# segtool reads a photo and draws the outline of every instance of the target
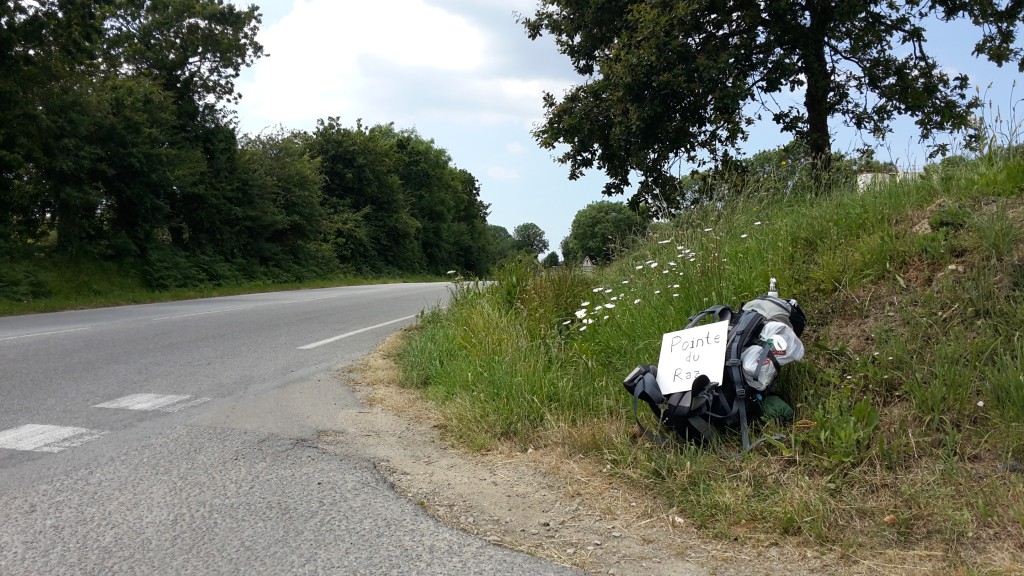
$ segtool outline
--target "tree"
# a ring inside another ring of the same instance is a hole
[[[548,249],[549,244],[545,237],[544,232],[535,223],[525,223],[516,226],[513,232],[514,249],[518,251],[531,253],[536,256]]]
[[[487,223],[486,227],[488,242],[488,246],[490,250],[490,260],[493,265],[499,264],[513,255],[515,251],[515,242],[512,236],[506,228],[502,226]]]
[[[590,204],[578,211],[572,223],[570,233],[563,241],[561,246],[564,258],[568,262],[578,263],[588,256],[596,263],[609,263],[614,258],[616,250],[622,248],[633,237],[646,231],[648,224],[647,220],[642,218],[628,206],[620,202],[600,201]]]
[[[551,268],[559,265],[560,261],[559,256],[557,252],[552,251],[547,254],[541,261],[542,265],[547,268]]]
[[[809,147],[819,174],[828,169],[830,146],[829,118],[841,117],[845,123],[875,138],[885,138],[896,115],[914,116],[923,141],[942,131],[968,129],[978,98],[969,95],[967,75],[951,76],[927,53],[924,22],[932,17],[945,21],[968,18],[980,27],[981,34],[974,51],[999,65],[1015,61],[1023,71],[1022,48],[1014,44],[1024,4],[947,0],[892,2],[857,0],[780,0],[721,2],[680,2],[676,0],[542,0],[532,18],[519,17],[531,40],[549,32],[584,80],[560,98],[545,93],[546,120],[533,134],[544,148],[568,147],[558,159],[569,166],[571,179],[578,179],[585,170],[598,167],[610,177],[604,194],[621,194],[631,186],[632,171],[640,174],[634,204],[671,207],[672,163],[716,161],[745,141],[749,127],[765,115]],[[803,90],[803,106],[779,105],[775,97]]]
[[[262,266],[294,271],[293,277],[305,276],[305,269],[314,269],[318,272],[337,267],[336,259],[332,266],[320,261],[321,245],[317,242],[322,238],[325,221],[321,200],[322,179],[318,161],[306,152],[302,133],[279,130],[247,138],[241,142],[240,163],[249,193],[243,233],[247,241],[246,253]]]

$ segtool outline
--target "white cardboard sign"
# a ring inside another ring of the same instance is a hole
[[[658,366],[657,380],[660,390],[664,395],[690,390],[695,379],[702,374],[707,375],[712,382],[722,382],[727,347],[728,321],[722,321],[664,334]]]

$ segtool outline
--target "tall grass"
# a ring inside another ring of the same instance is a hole
[[[1024,515],[1016,499],[1024,490],[1024,476],[1012,472],[1024,457],[1024,383],[1020,378],[1024,323],[1024,159],[1012,148],[994,148],[982,157],[930,167],[921,178],[856,192],[847,188],[826,194],[784,181],[749,192],[689,211],[676,221],[656,226],[647,241],[591,275],[572,269],[542,270],[525,261],[507,268],[492,288],[477,286],[460,291],[447,311],[428,314],[400,358],[406,383],[424,388],[448,413],[450,433],[468,446],[482,449],[506,442],[519,447],[551,443],[605,463],[609,472],[639,483],[716,534],[731,536],[739,523],[754,523],[766,535],[792,535],[843,547],[940,547],[957,567],[971,567],[993,536],[1022,551]],[[739,462],[682,445],[668,450],[632,440],[632,403],[620,383],[633,366],[657,362],[662,333],[680,329],[692,314],[714,304],[737,304],[766,291],[770,276],[778,278],[783,296],[796,298],[808,313],[807,358],[783,370],[776,387],[796,408],[798,424],[784,429],[787,441],[765,444]]]

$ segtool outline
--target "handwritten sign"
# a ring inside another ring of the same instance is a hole
[[[666,395],[691,389],[694,380],[701,375],[707,375],[712,382],[722,382],[725,358],[727,349],[728,321],[722,321],[670,333],[664,334],[658,366],[657,382],[662,393]]]

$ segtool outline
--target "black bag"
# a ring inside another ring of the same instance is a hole
[[[708,317],[714,322],[729,321],[723,382],[714,384],[705,374],[694,380],[691,390],[663,396],[656,381],[657,367],[652,365],[638,366],[623,381],[624,386],[634,399],[634,416],[640,401],[646,403],[662,426],[675,431],[683,439],[701,444],[713,444],[722,428],[740,429],[744,452],[762,442],[749,443],[748,421],[759,414],[758,404],[766,392],[750,388],[743,373],[741,355],[749,346],[763,347],[765,358],[778,365],[770,345],[759,340],[761,332],[768,321],[779,321],[789,325],[798,336],[802,334],[807,319],[795,300],[785,300],[771,296],[761,296],[743,305],[737,314],[728,306],[715,306],[690,317],[685,329],[695,327]],[[637,416],[637,423],[644,436],[662,445],[668,441],[644,427]]]

